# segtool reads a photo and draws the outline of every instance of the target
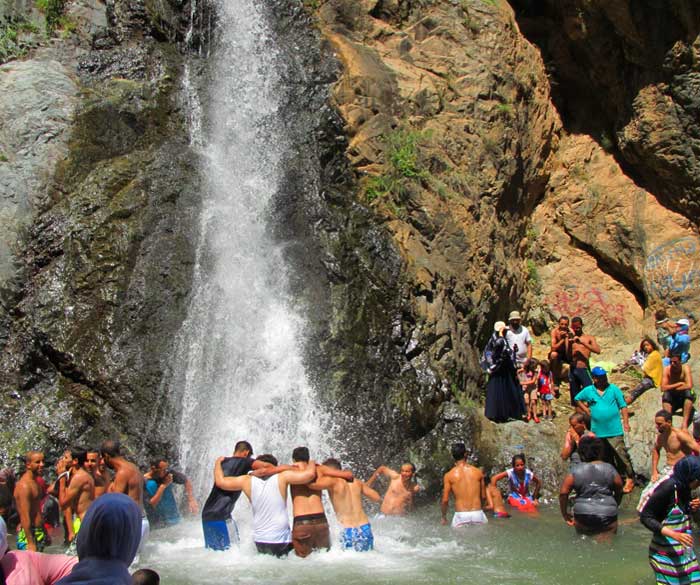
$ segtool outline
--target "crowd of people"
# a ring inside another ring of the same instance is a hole
[[[689,321],[681,318],[672,325],[664,314],[657,315],[657,342],[645,337],[628,365],[640,368],[642,381],[626,395],[608,379],[608,372],[601,366],[591,367],[590,356],[602,350],[593,336],[584,333],[582,319],[561,317],[551,335],[551,346],[546,360],[534,360],[531,335],[516,310],[507,323],[497,322],[481,361],[490,374],[486,398],[486,416],[497,422],[551,420],[555,414],[551,405],[567,375],[572,411],[560,456],[570,462],[570,470],[561,484],[559,497],[562,519],[580,533],[606,539],[616,532],[620,499],[635,488],[635,475],[624,438],[629,429],[628,405],[653,388],[661,390],[660,408],[653,420],[658,434],[651,452],[650,482],[641,493],[638,509],[642,523],[653,532],[649,561],[661,582],[700,582],[700,569],[693,551],[689,515],[700,508],[700,500],[690,494],[700,483],[700,443],[689,431],[695,401],[689,362]],[[189,479],[161,458],[154,459],[145,473],[123,455],[119,442],[107,440],[97,449],[76,448],[66,451],[56,464],[57,479],[49,486],[44,479],[44,454],[33,450],[25,455],[23,472],[17,480],[9,469],[0,472],[0,576],[10,585],[32,574],[32,583],[158,583],[158,574],[145,568],[131,575],[128,570],[152,530],[177,524],[182,518],[174,486],[181,485],[189,514],[200,513]],[[273,454],[254,456],[249,442],[239,440],[231,457],[221,457],[214,463],[212,488],[201,510],[204,547],[217,551],[227,550],[241,540],[232,513],[241,492],[250,501],[252,512],[252,539],[258,553],[283,557],[291,553],[303,558],[315,551],[329,550],[332,540],[321,493],[326,490],[341,530],[336,541],[341,549],[365,552],[374,548],[374,534],[363,499],[381,504],[376,518],[410,513],[419,490],[414,464],[406,462],[396,471],[382,464],[365,483],[332,457],[316,464],[305,446],[293,450],[290,464],[280,464]],[[521,453],[513,456],[510,468],[488,475],[469,463],[465,443],[452,445],[453,467],[444,475],[440,522],[456,528],[509,517],[511,512],[537,513],[541,483]],[[51,540],[52,526],[63,525],[65,555],[41,554]],[[16,526],[16,551],[9,551],[5,519]],[[387,483],[383,498],[374,488],[380,480]],[[681,426],[673,427],[673,413],[681,414]],[[454,512],[450,523],[447,516],[452,499]],[[658,469],[663,453],[667,465]],[[287,498],[291,499],[291,526]]]
[[[544,418],[553,418],[552,399],[559,396],[562,381],[568,377],[570,403],[573,408],[560,456],[572,465],[560,488],[560,509],[565,522],[583,534],[608,537],[617,531],[617,511],[623,494],[632,492],[635,486],[635,474],[625,441],[625,434],[630,432],[628,406],[646,392],[655,388],[660,391],[660,409],[654,416],[657,437],[651,451],[650,481],[641,494],[638,507],[642,524],[654,533],[650,549],[650,562],[659,583],[700,583],[700,568],[695,557],[689,517],[700,508],[700,499],[690,497],[690,491],[700,485],[700,438],[689,432],[695,406],[692,375],[688,362],[690,357],[690,321],[684,317],[672,322],[662,309],[656,312],[656,342],[649,337],[642,338],[639,349],[622,368],[637,368],[642,379],[626,396],[618,386],[610,382],[605,368],[591,364],[591,354],[601,354],[601,348],[594,336],[584,333],[582,317],[561,316],[552,332],[547,359],[539,361],[532,357],[532,339],[517,310],[510,314],[508,324],[499,320],[494,326],[494,332],[482,355],[481,365],[489,374],[485,410],[486,417],[497,423],[519,420],[539,422],[540,407]],[[538,487],[535,476],[529,474],[522,456],[513,459],[513,469],[492,477],[492,484],[507,476],[512,490],[508,500],[512,508],[531,509]],[[662,450],[667,461],[663,470],[658,469]],[[673,414],[681,415],[680,427],[673,426]],[[527,484],[536,486],[528,499]],[[571,493],[576,493],[574,506],[570,503]]]

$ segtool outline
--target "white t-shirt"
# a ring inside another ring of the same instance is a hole
[[[516,333],[510,329],[506,333],[506,338],[511,348],[517,345],[516,361],[520,364],[527,359],[528,350],[527,346],[532,343],[531,337],[529,331],[525,326],[521,325],[519,333]]]

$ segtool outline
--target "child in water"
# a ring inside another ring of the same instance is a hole
[[[548,360],[543,360],[539,362],[539,369],[537,377],[537,387],[540,399],[542,400],[543,408],[543,417],[545,420],[549,420],[553,419],[552,401],[554,397],[553,394],[553,379]]]
[[[537,370],[538,362],[534,359],[530,359],[525,366],[518,370],[518,375],[523,391],[527,414],[527,422],[534,418],[535,423],[539,423],[538,412],[537,387]]]
[[[541,483],[531,470],[526,468],[526,462],[524,454],[519,454],[512,457],[512,468],[493,476],[491,480],[491,485],[497,488],[497,483],[501,480],[507,478],[509,482],[509,494],[507,500],[510,506],[522,512],[535,512],[538,505],[538,500]],[[532,492],[529,490],[532,486]]]
[[[511,516],[506,509],[500,489],[491,483],[491,476],[485,473],[484,480],[486,485],[485,489],[486,495],[486,504],[485,509],[491,511],[494,518],[508,518]]]

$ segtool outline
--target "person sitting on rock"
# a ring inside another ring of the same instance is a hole
[[[646,356],[642,368],[643,378],[639,384],[634,388],[626,398],[627,405],[632,403],[648,390],[652,388],[660,388],[662,379],[663,369],[662,358],[656,343],[646,336],[640,344],[640,351]]]
[[[569,380],[570,394],[570,398],[572,406],[576,406],[576,401],[575,396],[584,388],[593,384],[589,370],[589,360],[591,353],[600,354],[601,349],[594,337],[583,332],[583,319],[577,316],[572,319],[571,324],[572,332],[568,339],[567,350],[570,361]]]
[[[667,361],[664,361],[664,365],[669,365],[671,354],[678,354],[681,358],[681,363],[683,364],[687,363],[690,357],[690,340],[689,329],[690,323],[688,319],[683,318],[676,321],[676,330],[671,338],[667,352]]]
[[[692,411],[695,400],[695,395],[692,390],[693,386],[692,374],[690,368],[687,364],[683,364],[681,355],[677,353],[672,353],[670,359],[670,364],[663,369],[661,387],[662,393],[662,403],[664,410],[670,413],[682,408],[683,418],[681,428],[687,430],[689,426]]]
[[[572,335],[569,325],[570,320],[568,316],[561,316],[558,321],[557,327],[551,331],[551,343],[549,355],[550,366],[554,382],[553,390],[556,398],[559,398],[559,388],[561,383],[563,372],[562,372],[564,364],[568,364],[567,347],[569,336]]]
[[[535,512],[537,508],[541,482],[530,469],[526,469],[526,460],[524,454],[518,454],[512,457],[512,468],[497,474],[491,478],[491,485],[497,487],[498,482],[507,478],[509,483],[509,494],[507,500],[510,506],[522,512]]]

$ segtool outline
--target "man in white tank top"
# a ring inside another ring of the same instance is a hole
[[[233,477],[225,477],[220,462],[225,458],[221,457],[216,462],[214,475],[216,487],[229,491],[242,490],[251,503],[253,514],[253,537],[259,553],[275,555],[279,557],[287,555],[292,548],[292,541],[287,509],[287,489],[289,485],[299,485],[311,483],[316,478],[316,464],[311,460],[304,470],[286,470],[263,479],[249,475]],[[271,455],[261,455],[256,459],[277,466],[277,459]]]

